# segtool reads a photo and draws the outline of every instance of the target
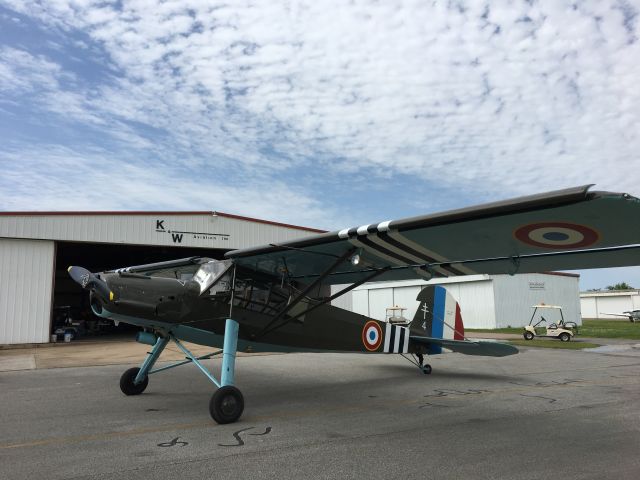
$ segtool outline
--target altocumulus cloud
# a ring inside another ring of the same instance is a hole
[[[0,207],[7,209],[40,208],[89,208],[206,207],[331,228],[393,215],[416,213],[592,182],[601,188],[636,192],[640,127],[638,8],[627,1],[395,2],[233,2],[229,5],[203,1],[93,1],[89,0],[23,1],[1,0],[1,22],[15,33],[0,37],[0,128],[6,140],[0,148],[0,160],[6,173],[0,181]],[[378,200],[389,185],[402,186],[395,205]],[[340,203],[351,203],[351,211],[340,210]],[[116,184],[120,195],[106,194]],[[65,185],[64,196],[54,185]]]

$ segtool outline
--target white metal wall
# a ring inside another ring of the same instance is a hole
[[[606,314],[609,313],[620,313],[637,309],[640,309],[640,296],[636,290],[629,292],[615,292],[589,293],[581,294],[580,300],[583,318],[619,319],[624,317]]]
[[[582,298],[582,296],[580,300],[581,306],[581,312],[582,318],[599,318],[598,314],[597,303],[597,297],[592,297]]]
[[[205,214],[185,215],[152,213],[143,215],[124,214],[0,215],[0,237],[122,244],[231,249],[246,248],[298,238],[315,234],[311,231],[292,227],[229,217],[222,215]]]
[[[39,343],[49,342],[54,260],[54,241],[17,240],[0,238],[0,344]]]
[[[413,319],[419,305],[416,299],[420,290],[426,286],[438,282],[410,281],[390,282],[369,283],[355,289],[352,293],[352,311],[380,320],[385,320],[386,308],[397,306],[408,309],[404,312],[406,318]],[[489,276],[478,275],[458,279],[458,284],[449,279],[441,282],[459,302],[465,327],[472,328],[495,328],[495,309],[492,283]]]
[[[494,285],[492,280],[484,280],[480,281],[444,285],[459,303],[462,317],[465,328],[496,328],[496,311],[494,289]]]
[[[543,303],[561,306],[563,314],[565,320],[581,323],[579,287],[579,277],[549,274],[525,274],[521,275],[493,275],[496,304],[496,328],[524,326],[528,324],[533,312],[532,305]],[[544,317],[551,322],[557,322],[560,318],[559,313],[549,311]]]
[[[525,274],[516,276],[502,275],[477,275],[430,281],[373,282],[359,287],[352,292],[352,311],[384,321],[385,309],[396,305],[407,308],[405,315],[409,320],[413,318],[418,307],[417,296],[421,288],[429,284],[437,283],[447,288],[460,305],[464,324],[466,328],[486,328],[490,329],[510,326],[514,327],[527,325],[532,313],[531,305],[542,303],[562,306],[565,319],[580,322],[579,277],[548,274]],[[343,300],[342,308],[347,308],[348,301]]]

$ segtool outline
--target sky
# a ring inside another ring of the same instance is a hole
[[[330,230],[445,210],[591,183],[599,189],[640,195],[640,0],[566,1],[322,1],[90,0],[0,0],[0,210],[214,210]],[[640,267],[582,271],[580,289],[600,288],[623,280],[640,289]]]

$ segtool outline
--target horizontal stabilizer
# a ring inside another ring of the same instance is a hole
[[[409,340],[429,346],[436,345],[447,348],[453,351],[467,355],[502,357],[517,354],[519,351],[515,346],[507,344],[490,341],[482,341],[454,340],[412,335]]]

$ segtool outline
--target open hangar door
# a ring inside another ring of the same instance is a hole
[[[63,242],[56,242],[55,265],[51,334],[56,335],[57,341],[63,341],[65,333],[70,334],[72,341],[117,335],[126,335],[139,330],[136,327],[121,323],[117,326],[112,322],[100,318],[94,315],[89,304],[89,294],[70,278],[67,271],[68,267],[74,265],[83,267],[94,272],[195,256],[200,256],[221,259],[227,250],[219,249],[204,249],[179,247]]]

